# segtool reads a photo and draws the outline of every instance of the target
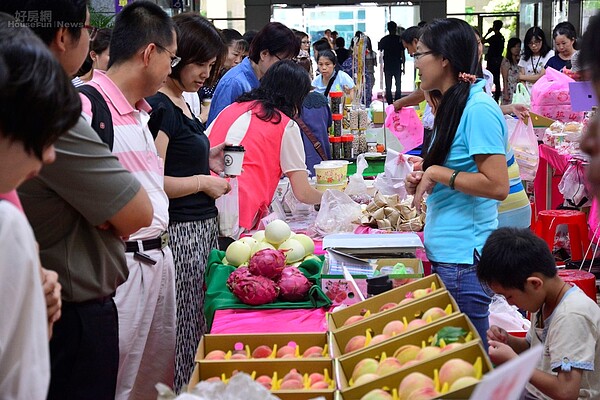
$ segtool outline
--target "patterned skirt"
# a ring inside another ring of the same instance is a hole
[[[204,303],[204,274],[209,254],[212,248],[217,248],[218,228],[217,217],[209,219],[189,222],[172,222],[168,229],[170,237],[170,246],[173,253],[175,268],[176,300],[176,348],[174,388],[178,392],[187,385],[193,371],[195,353],[201,337],[207,330],[203,309]]]

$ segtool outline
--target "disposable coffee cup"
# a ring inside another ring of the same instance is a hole
[[[202,107],[210,107],[212,100],[212,98],[205,98],[203,99],[202,100],[202,104],[201,102]]]
[[[241,174],[245,150],[243,146],[225,146],[224,149],[224,173],[229,176],[238,176]]]

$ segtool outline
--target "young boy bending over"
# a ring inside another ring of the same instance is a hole
[[[546,243],[527,229],[501,228],[491,234],[483,247],[481,259],[477,269],[479,279],[490,286],[493,291],[504,296],[508,302],[532,313],[532,325],[525,339],[511,336],[502,328],[491,326],[487,333],[490,359],[496,364],[501,364],[515,357],[520,353],[537,344],[544,345],[543,354],[527,386],[524,399],[600,399],[600,307],[581,290],[563,281],[557,274],[554,259]]]

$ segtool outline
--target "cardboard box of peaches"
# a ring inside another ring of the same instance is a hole
[[[189,386],[193,387],[200,381],[219,379],[226,381],[236,372],[247,372],[259,383],[271,390],[274,395],[284,400],[305,400],[322,397],[328,400],[333,400],[336,387],[333,361],[329,355],[327,332],[318,333],[205,335],[201,340],[196,355],[196,363]]]
[[[466,316],[460,312],[456,303],[446,290],[437,275],[432,275],[392,290],[328,315],[330,334],[330,350],[336,361],[335,377],[340,391],[338,399],[350,400],[387,399],[467,399],[482,376],[493,368],[476,330]]]

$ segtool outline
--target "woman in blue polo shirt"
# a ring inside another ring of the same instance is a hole
[[[407,189],[415,195],[414,201],[419,209],[424,194],[428,193],[424,242],[428,258],[432,264],[432,270],[439,275],[463,312],[469,316],[487,347],[486,332],[489,327],[488,312],[492,292],[480,283],[476,274],[478,255],[490,233],[497,227],[498,201],[505,199],[509,191],[506,152],[508,136],[505,122],[500,107],[482,90],[486,82],[476,79],[478,60],[478,46],[472,27],[462,20],[450,18],[433,21],[422,29],[416,52],[413,56],[421,78],[421,87],[424,91],[437,89],[443,94],[435,119],[432,143],[424,159],[423,172],[414,172],[407,177]]]

